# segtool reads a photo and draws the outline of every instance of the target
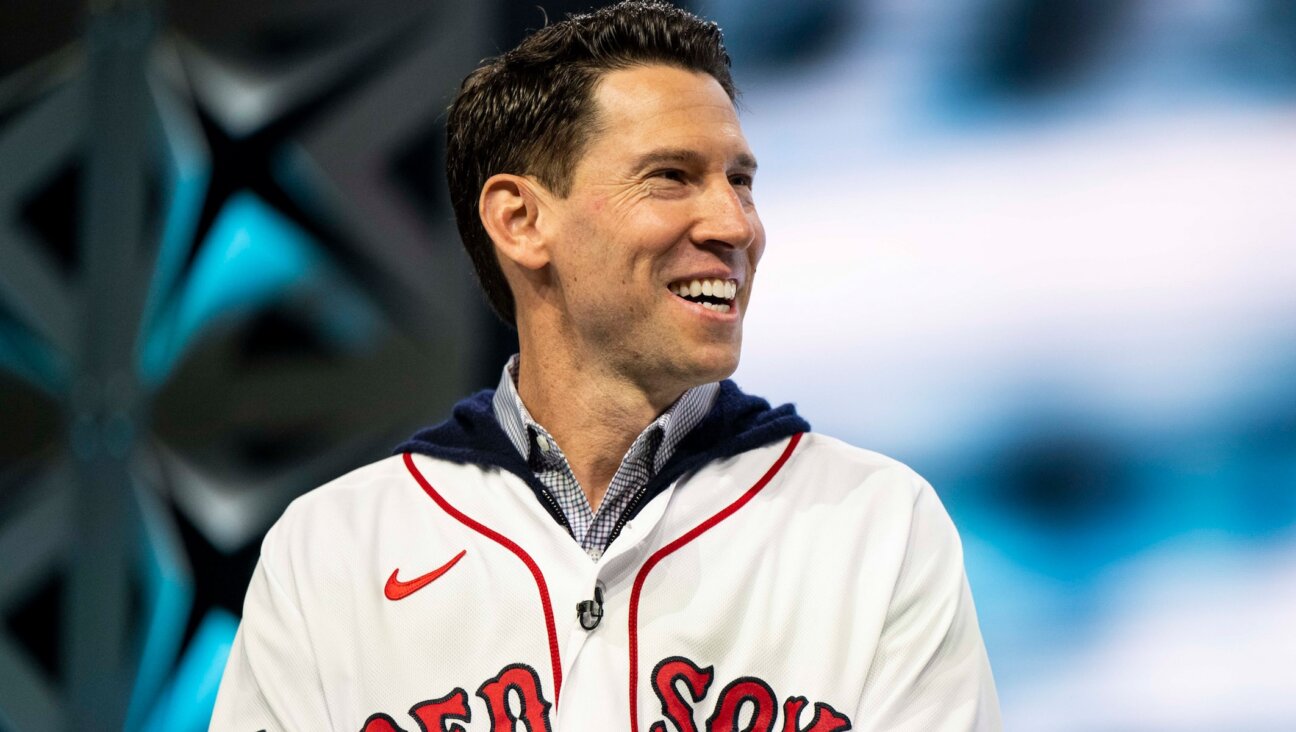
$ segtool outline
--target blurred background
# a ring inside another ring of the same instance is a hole
[[[1033,731],[1296,730],[1296,142],[1296,2],[1277,0],[699,0],[689,6],[722,23],[734,58],[747,136],[762,163],[756,193],[769,236],[737,382],[776,401],[794,401],[817,429],[903,459],[933,482],[958,526],[1008,729]],[[455,398],[495,382],[513,337],[486,312],[458,243],[443,184],[443,110],[464,73],[551,18],[592,7],[590,2],[532,0],[50,0],[0,5],[0,730],[205,730],[261,536],[294,496],[387,452],[415,427],[443,419]]]

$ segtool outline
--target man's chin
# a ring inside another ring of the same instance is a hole
[[[701,354],[689,364],[689,368],[681,374],[683,380],[688,381],[687,388],[718,381],[728,378],[735,372],[739,364],[739,353],[737,349]]]
[[[687,389],[722,380],[732,375],[738,367],[740,352],[736,346],[711,343],[700,345],[694,343],[687,345],[677,343],[675,348],[665,350],[658,348],[650,355],[646,355],[622,363],[622,368],[657,398],[674,398]]]

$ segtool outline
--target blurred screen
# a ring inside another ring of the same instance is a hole
[[[758,23],[739,3],[709,2],[732,38],[743,96],[745,130],[761,164],[755,192],[770,241],[759,271],[738,381],[752,391],[795,403],[817,429],[902,459],[933,482],[959,528],[1008,730],[1276,730],[1296,727],[1296,295],[1296,16],[1289,2],[948,2],[764,3]],[[793,28],[803,43],[763,33],[768,28]]]

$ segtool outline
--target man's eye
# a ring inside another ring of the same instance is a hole
[[[744,174],[730,175],[730,181],[731,185],[738,187],[752,188],[754,184],[754,180],[753,176]]]
[[[652,177],[662,178],[676,182],[685,182],[685,176],[684,172],[677,169],[663,169],[654,173]]]

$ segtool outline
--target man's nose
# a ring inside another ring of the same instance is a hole
[[[743,250],[750,246],[756,238],[755,210],[750,198],[750,192],[739,191],[729,180],[708,187],[702,197],[697,225],[694,230],[694,236],[699,244],[716,243]]]

